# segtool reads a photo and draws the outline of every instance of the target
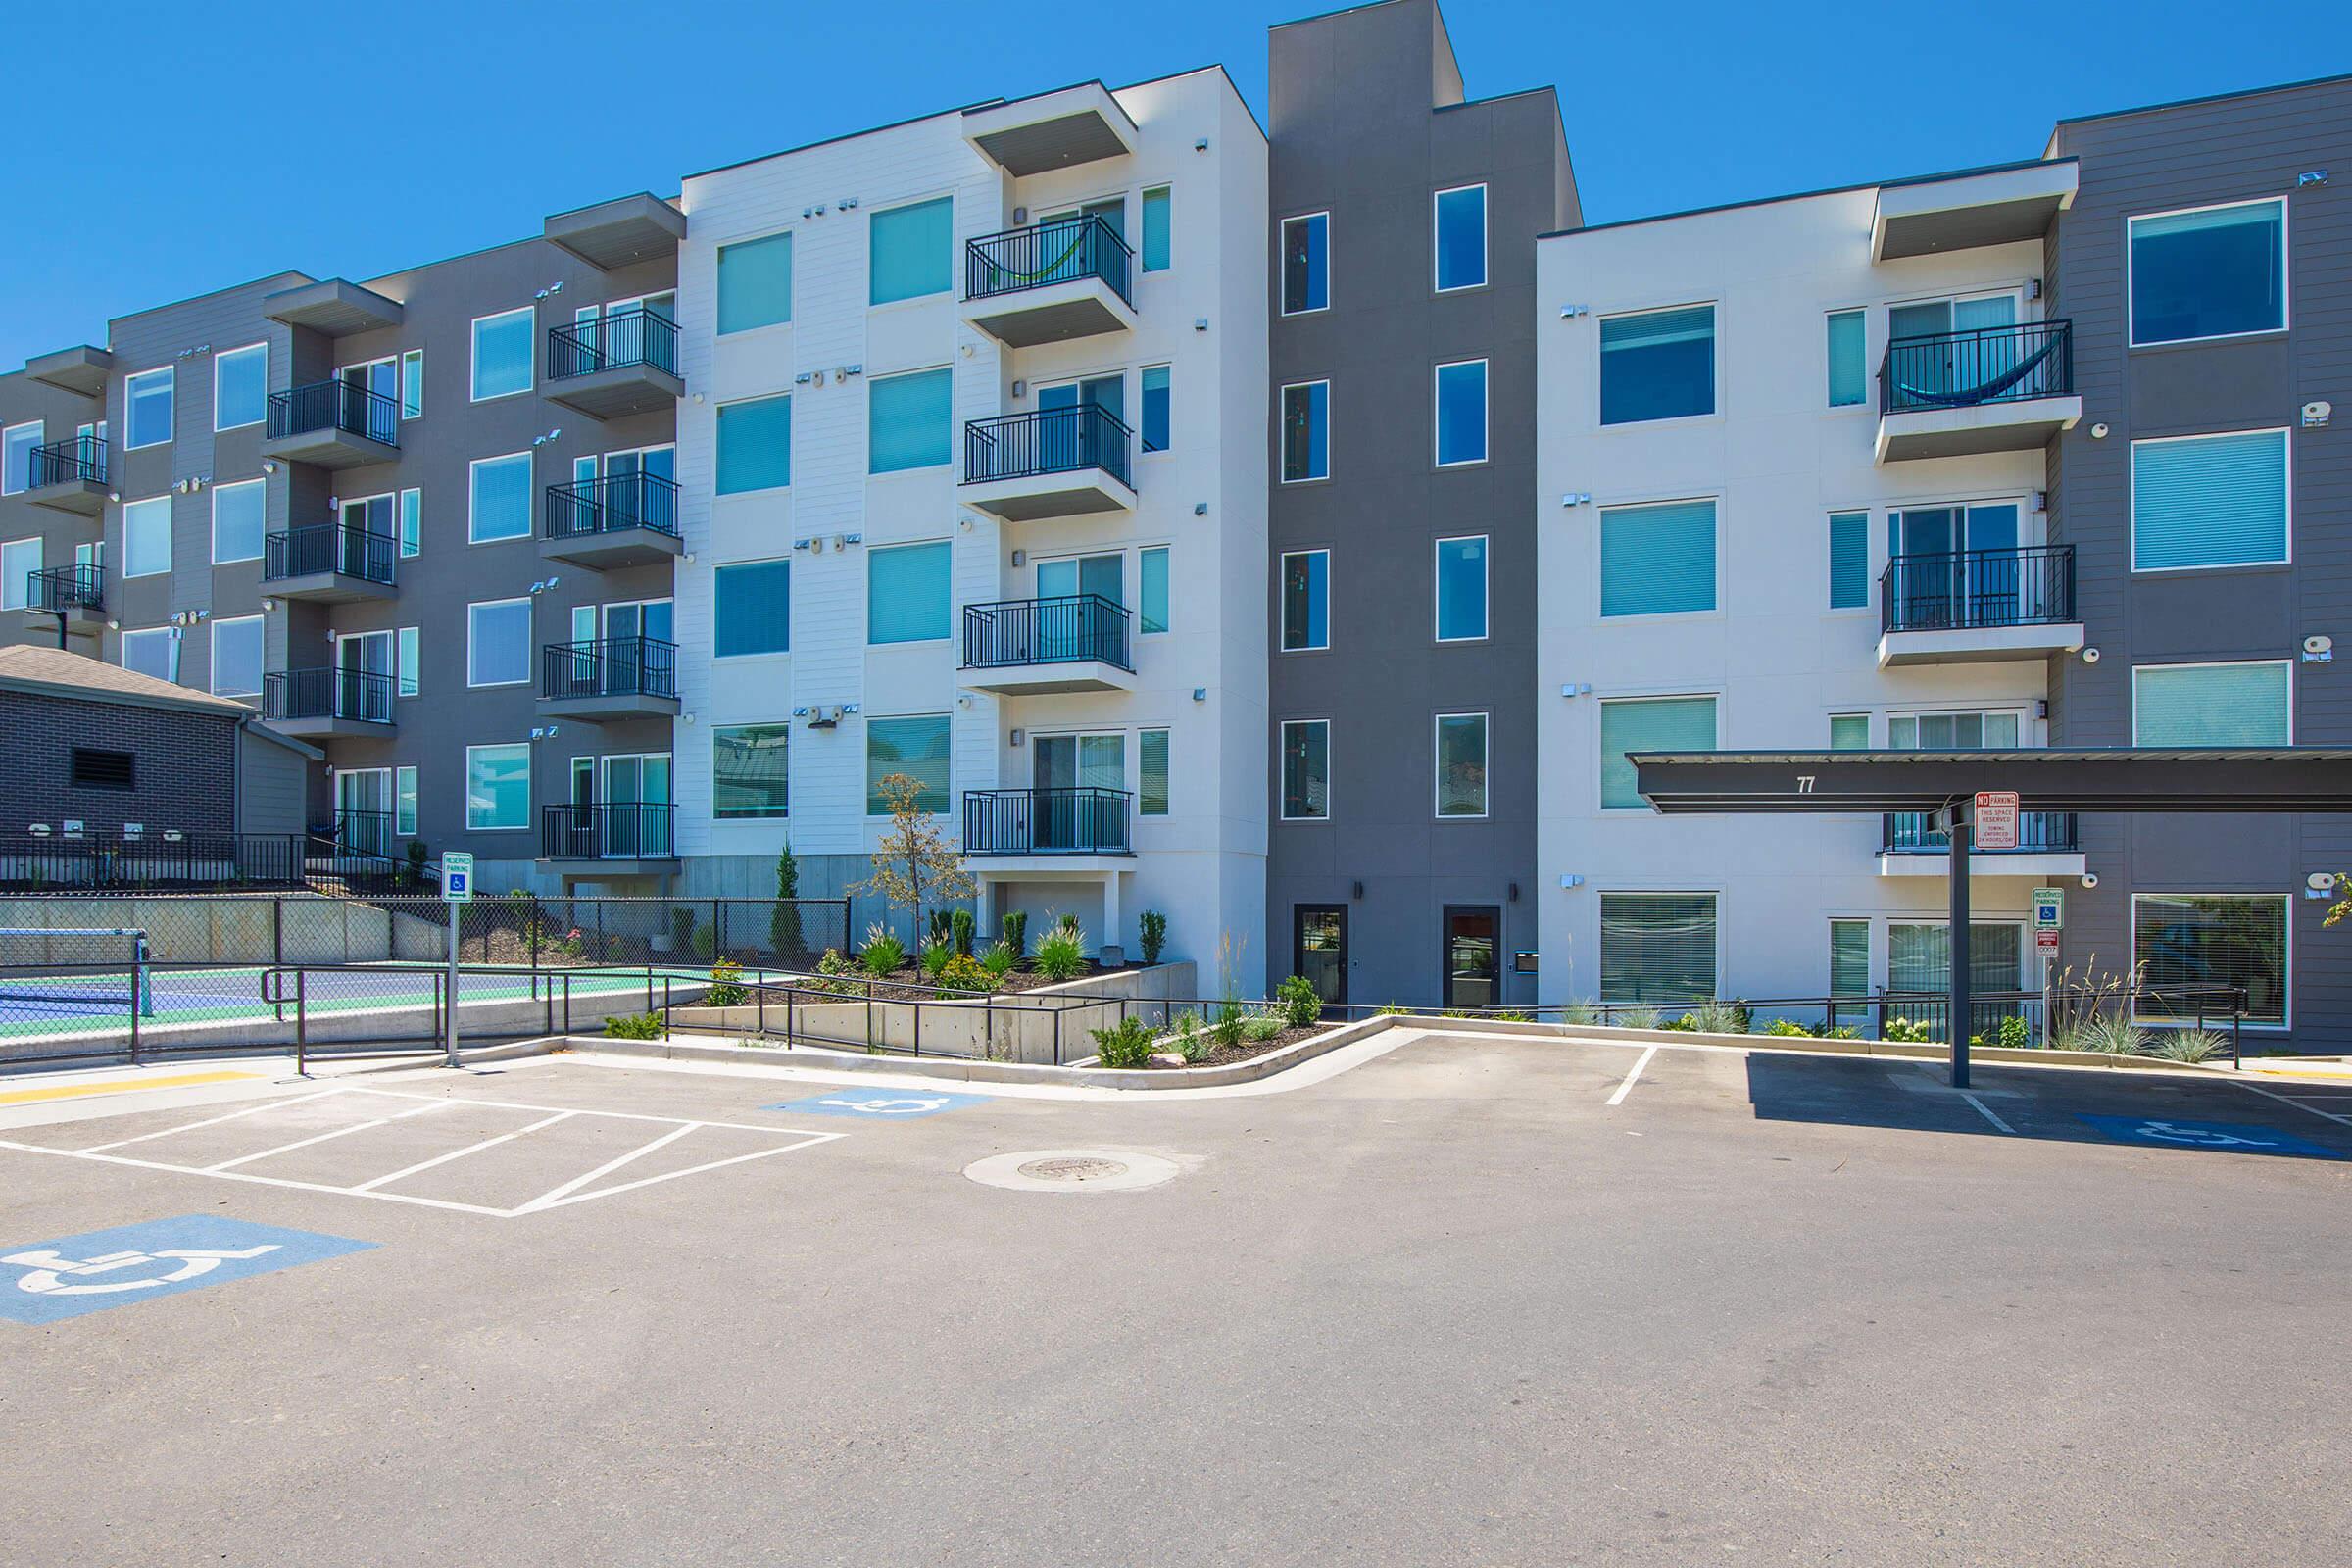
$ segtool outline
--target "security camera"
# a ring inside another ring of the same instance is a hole
[[[2080,878],[2080,886],[2086,891],[2096,888],[2099,880],[2095,873],[2085,871]]]
[[[2095,647],[2085,647],[2080,655],[2083,662],[2096,664],[2101,657],[2100,650]]]

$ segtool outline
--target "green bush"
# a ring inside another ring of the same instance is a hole
[[[649,1012],[609,1017],[606,1022],[605,1033],[608,1038],[627,1040],[650,1041],[662,1038],[663,1032],[662,1021],[660,1014]]]
[[[939,984],[952,959],[956,956],[949,941],[936,939],[924,945],[918,956],[918,968],[926,980],[933,984]]]
[[[1075,979],[1086,970],[1084,934],[1073,921],[1066,919],[1039,942],[1035,961],[1036,970],[1056,983]]]
[[[1694,1014],[1687,1012],[1663,1024],[1665,1030],[1673,1032],[1695,1032],[1699,1027]]]
[[[2229,1039],[2215,1031],[2183,1027],[2158,1035],[2151,1049],[2151,1054],[2164,1059],[2188,1064],[2200,1063],[2230,1053]]]
[[[1592,1026],[1602,1022],[1600,1006],[1590,999],[1576,999],[1563,1005],[1560,1019],[1564,1024],[1576,1026]]]
[[[1089,1030],[1098,1047],[1097,1057],[1102,1066],[1117,1069],[1141,1068],[1147,1065],[1152,1051],[1153,1037],[1150,1028],[1137,1016],[1122,1017],[1113,1027]]]
[[[717,935],[714,926],[704,922],[695,928],[692,939],[692,953],[697,961],[707,963],[712,960],[716,955]]]
[[[1622,1009],[1606,1020],[1616,1027],[1640,1030],[1655,1030],[1660,1027],[1661,1015],[1657,1007],[1644,1005]]]
[[[1999,1048],[2014,1050],[2031,1049],[2034,1043],[2032,1027],[2023,1016],[2011,1015],[2002,1019],[1996,1030],[1995,1043]]]
[[[1393,1001],[1382,1005],[1376,1009],[1375,1016],[1387,1016],[1409,1015],[1410,1009],[1403,1004]]]
[[[950,926],[952,943],[956,954],[967,958],[973,955],[976,932],[976,918],[972,910],[957,907],[952,912]]]
[[[779,962],[790,962],[790,956],[803,951],[805,946],[804,930],[797,903],[799,894],[797,860],[787,844],[779,852],[775,873],[776,902],[771,911],[770,926],[770,946]]]
[[[934,983],[948,988],[984,994],[994,988],[992,978],[976,959],[964,954],[954,954],[949,958]]]
[[[1209,1026],[1209,1032],[1219,1047],[1230,1049],[1238,1047],[1243,1041],[1247,1015],[1239,1001],[1229,999],[1220,1004],[1214,1021]]]
[[[985,974],[992,986],[1001,983],[1015,965],[1015,952],[1007,942],[1000,940],[983,953],[978,959],[978,966]]]
[[[1055,931],[1074,936],[1081,935],[1081,926],[1078,917],[1073,913],[1064,913],[1059,916],[1055,926]]]
[[[2063,1048],[2105,1054],[2130,1055],[2144,1054],[2148,1043],[2148,1033],[2120,1008],[2114,1012],[2094,1013],[2080,1022],[2060,1043]]]
[[[1008,947],[1016,962],[1026,955],[1026,911],[1008,911],[1002,918],[1002,939]]]
[[[930,911],[928,917],[928,933],[924,946],[952,941],[952,909],[937,908]]]
[[[1512,1008],[1487,1010],[1484,1016],[1499,1021],[1522,1022],[1534,1022],[1533,1015],[1524,1010]]]
[[[1697,1032],[1721,1034],[1747,1034],[1750,1020],[1749,1009],[1741,1003],[1708,1002],[1700,1004],[1686,1015],[1690,1027]]]
[[[812,983],[811,989],[828,994],[843,995],[852,994],[854,990],[847,978],[858,973],[858,966],[836,950],[829,947],[820,956],[816,966],[816,973],[820,978]]]
[[[1173,1038],[1173,1050],[1187,1064],[1197,1064],[1206,1059],[1216,1048],[1216,1040],[1200,1030],[1199,1018],[1190,1012],[1180,1016]]]
[[[1918,1022],[1897,1015],[1886,1021],[1882,1038],[1890,1043],[1915,1044],[1927,1044],[1932,1042],[1932,1032],[1924,1022]]]
[[[1293,975],[1280,983],[1276,991],[1276,1000],[1282,1018],[1291,1028],[1305,1028],[1312,1026],[1320,1016],[1323,1004],[1311,982],[1299,975]]]
[[[1140,917],[1140,951],[1143,963],[1147,966],[1157,964],[1164,949],[1167,924],[1165,913],[1147,909]]]
[[[1805,1027],[1786,1018],[1774,1020],[1764,1032],[1766,1036],[1778,1038],[1798,1037],[1808,1037],[1812,1032]]]
[[[733,1006],[743,1004],[748,999],[748,989],[741,983],[742,967],[736,960],[721,957],[714,962],[710,971],[710,984],[705,996],[705,1004],[715,1006]]]
[[[877,921],[868,929],[865,946],[859,954],[859,960],[869,976],[878,979],[888,977],[904,964],[906,955],[904,943]]]

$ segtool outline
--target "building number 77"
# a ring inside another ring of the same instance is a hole
[[[1804,795],[1813,793],[1817,775],[1796,775],[1797,794]]]

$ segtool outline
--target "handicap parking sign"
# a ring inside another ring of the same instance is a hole
[[[2266,1127],[2256,1125],[2082,1113],[2080,1119],[2111,1139],[2155,1147],[2185,1148],[2245,1153],[2277,1154],[2333,1159],[2346,1157],[2328,1148]]]
[[[761,1106],[762,1110],[791,1113],[861,1117],[880,1120],[919,1118],[989,1101],[987,1096],[914,1090],[850,1088],[815,1097]]]
[[[130,1225],[0,1250],[0,1319],[31,1324],[44,1324],[371,1249],[376,1244],[246,1222],[216,1215],[196,1214]]]

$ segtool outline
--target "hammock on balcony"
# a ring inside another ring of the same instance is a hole
[[[1915,386],[1899,381],[1895,383],[1896,391],[1905,402],[1946,407],[1967,407],[1989,401],[2009,391],[2027,379],[2050,357],[2063,339],[2052,335],[2037,352],[2002,375],[1974,387],[1960,390],[1939,390]]]
[[[1084,245],[1087,235],[1087,225],[1081,222],[1074,225],[1075,233],[1069,246],[1060,256],[1044,268],[1030,272],[1021,272],[991,259],[987,263],[990,270],[992,288],[1005,281],[1026,285],[1046,280],[1059,280],[1056,275]]]

